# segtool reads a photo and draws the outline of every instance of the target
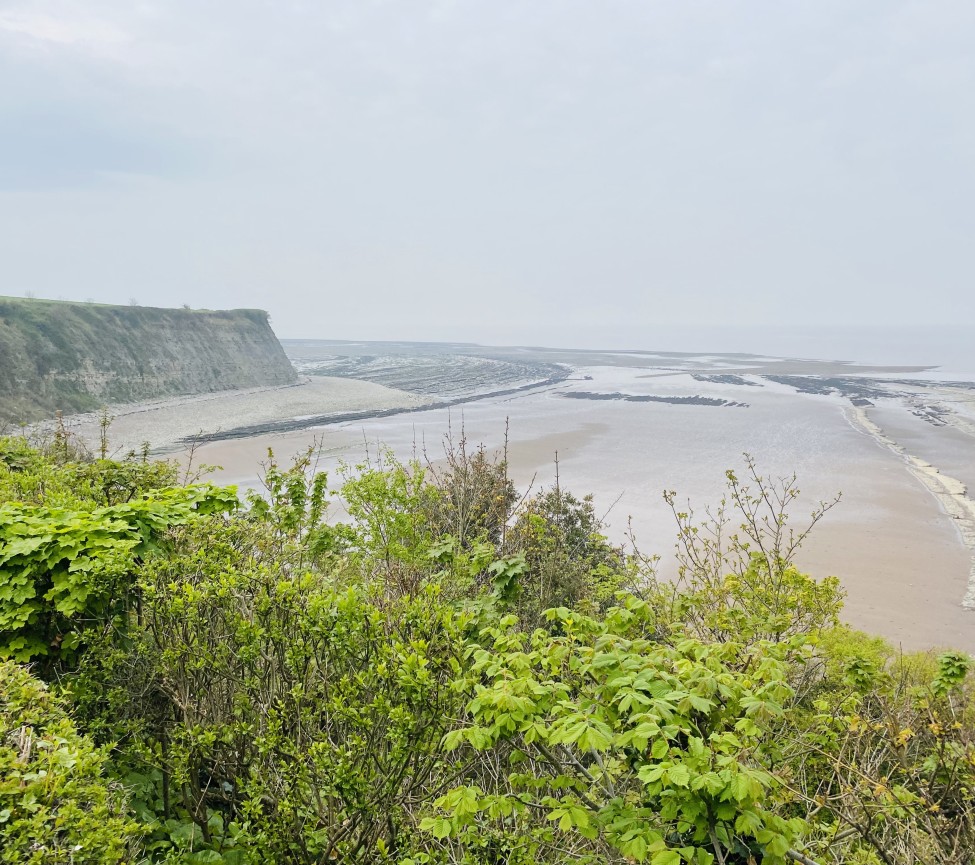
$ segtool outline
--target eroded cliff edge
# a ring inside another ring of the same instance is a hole
[[[134,402],[170,396],[295,383],[298,377],[272,330],[266,311],[249,309],[215,311],[125,306],[0,297],[0,422],[29,422],[53,416],[56,411],[69,413],[93,410],[108,403]]]

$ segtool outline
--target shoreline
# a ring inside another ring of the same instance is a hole
[[[487,399],[518,395],[557,385],[568,379],[573,371],[567,367],[543,380],[531,382],[514,387],[482,393],[471,394],[450,399],[424,402],[414,405],[384,409],[365,409],[361,411],[307,416],[238,427],[206,434],[189,436],[179,440],[177,444],[185,447],[222,441],[252,438],[259,436],[295,432],[320,427],[364,420],[374,420],[398,415],[453,407]],[[350,381],[359,381],[352,379],[342,379]]]
[[[187,395],[140,403],[110,405],[105,408],[109,418],[108,437],[113,455],[139,449],[148,440],[153,457],[177,454],[191,447],[194,436],[208,433],[216,441],[243,424],[255,426],[283,417],[299,418],[310,417],[323,412],[374,414],[378,412],[428,407],[429,400],[410,393],[373,383],[341,378],[310,377],[295,384]],[[65,428],[90,448],[98,447],[103,412],[90,412],[62,418]],[[51,433],[57,421],[49,420],[27,426],[26,433]]]
[[[117,454],[150,438],[153,455],[219,466],[211,480],[247,488],[259,485],[260,465],[270,447],[282,459],[313,445],[323,448],[321,468],[331,475],[343,464],[355,466],[377,441],[405,460],[428,447],[436,460],[442,437],[450,432],[453,405],[466,437],[493,447],[509,443],[513,477],[519,487],[544,486],[554,481],[553,458],[557,452],[563,484],[594,495],[598,508],[612,510],[611,536],[624,535],[628,524],[637,529],[646,549],[661,556],[664,571],[671,567],[672,525],[658,491],[675,487],[697,504],[717,501],[723,493],[723,472],[745,453],[756,455],[768,477],[801,476],[809,503],[849,487],[842,512],[814,535],[799,557],[799,566],[813,575],[837,574],[848,592],[844,620],[910,650],[950,644],[975,653],[975,509],[970,424],[975,424],[975,386],[867,377],[809,375],[801,363],[778,374],[742,374],[719,358],[696,358],[690,369],[574,365],[569,362],[517,378],[490,380],[476,368],[471,379],[488,387],[437,391],[438,380],[457,385],[456,369],[428,360],[384,381],[314,375],[299,384],[188,396],[112,408],[117,417],[108,434]],[[97,448],[100,414],[67,417],[68,431]],[[736,404],[744,398],[748,405],[734,412],[712,412],[700,406]],[[585,387],[587,399],[566,399],[575,386]]]
[[[934,465],[912,454],[885,433],[881,427],[872,421],[864,408],[853,405],[846,414],[852,426],[867,435],[880,445],[898,455],[914,477],[918,479],[939,504],[947,516],[951,518],[959,537],[971,556],[971,565],[966,593],[959,604],[966,610],[975,610],[975,501],[968,497],[968,491],[964,483],[957,479],[944,474]]]

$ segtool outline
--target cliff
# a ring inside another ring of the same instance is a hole
[[[291,384],[298,378],[269,325],[267,312],[249,309],[218,311],[121,306],[0,297],[0,422],[28,422],[49,417],[59,410],[68,413],[92,410],[110,402],[134,402],[165,397],[249,387]]]

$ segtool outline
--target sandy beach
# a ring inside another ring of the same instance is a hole
[[[824,518],[798,556],[799,565],[816,576],[838,575],[848,594],[844,618],[856,627],[881,634],[907,650],[949,645],[975,652],[975,613],[966,608],[973,556],[958,519],[958,510],[972,504],[963,488],[931,466],[915,464],[872,423],[841,397],[799,393],[773,382],[751,387],[698,381],[678,371],[650,380],[640,370],[598,367],[575,370],[571,380],[557,387],[509,398],[481,400],[451,411],[436,409],[286,434],[201,445],[194,458],[223,467],[213,479],[249,487],[258,484],[257,464],[271,446],[280,457],[299,451],[318,441],[322,445],[321,466],[335,478],[339,462],[354,464],[381,441],[403,459],[423,450],[436,459],[448,426],[492,447],[500,447],[508,419],[511,474],[519,486],[552,484],[557,451],[561,483],[577,493],[593,492],[598,509],[606,512],[612,538],[622,541],[631,523],[643,551],[661,556],[660,575],[673,576],[675,527],[660,494],[670,488],[699,509],[720,499],[726,468],[741,469],[743,452],[755,456],[762,474],[778,477],[796,473],[803,496],[793,516],[797,525],[816,503],[842,492],[842,502]],[[561,393],[578,387],[581,379],[591,391],[671,395],[691,393],[748,404],[746,408],[658,403],[565,399]]]
[[[407,359],[403,368],[389,367],[402,388],[351,378],[313,376],[298,386],[193,397],[114,409],[110,439],[123,452],[149,439],[155,452],[188,459],[187,439],[296,418],[335,418],[303,429],[202,442],[192,449],[194,465],[217,465],[213,481],[259,489],[262,461],[271,447],[280,461],[315,445],[319,450],[319,466],[338,485],[340,464],[355,466],[383,444],[404,460],[416,455],[438,461],[448,430],[495,449],[502,446],[508,423],[510,473],[520,489],[553,484],[557,453],[561,484],[579,494],[592,493],[613,540],[623,541],[631,526],[643,552],[660,556],[660,576],[675,575],[673,517],[661,497],[666,488],[699,510],[720,500],[726,469],[742,469],[744,452],[753,455],[762,474],[773,477],[796,475],[803,496],[791,516],[798,526],[816,503],[842,493],[842,502],[825,517],[797,556],[799,565],[815,576],[837,575],[847,591],[845,617],[852,625],[883,635],[906,650],[950,645],[975,653],[975,506],[968,490],[975,478],[975,393],[969,384],[925,382],[903,368],[854,367],[835,362],[696,356],[645,356],[631,367],[615,358],[569,368],[564,380],[446,407],[435,405],[437,364]],[[69,418],[71,429],[91,443],[98,442],[98,415]],[[459,389],[456,364],[448,365],[450,397]]]
[[[943,472],[933,464],[911,453],[872,421],[864,408],[852,407],[850,414],[852,421],[881,445],[902,458],[909,470],[931,494],[939,504],[942,511],[953,521],[957,533],[971,557],[969,577],[961,606],[967,610],[975,610],[975,502],[968,495],[968,489],[962,481]]]

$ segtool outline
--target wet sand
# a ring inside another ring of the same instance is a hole
[[[865,409],[854,407],[849,414],[853,423],[869,435],[879,444],[901,458],[908,469],[934,497],[943,513],[953,521],[955,530],[969,556],[969,574],[961,606],[967,610],[975,610],[975,502],[969,496],[966,484],[908,450],[909,445],[902,444],[890,436],[890,423],[884,430],[872,420]],[[916,439],[913,444],[918,445]]]
[[[955,413],[947,418],[948,422],[941,426],[936,426],[912,413],[904,405],[885,401],[867,409],[867,415],[889,436],[908,452],[936,466],[942,471],[958,479],[970,490],[975,490],[975,424],[963,415]]]
[[[579,387],[573,380],[544,391],[475,402],[451,411],[438,409],[312,430],[200,446],[195,459],[224,466],[214,480],[251,486],[257,484],[256,464],[270,445],[280,457],[301,450],[317,439],[324,445],[321,466],[333,474],[339,462],[356,463],[380,441],[405,460],[425,447],[432,460],[442,455],[442,437],[451,423],[456,438],[462,424],[468,441],[501,447],[506,417],[510,423],[509,454],[513,479],[522,488],[533,482],[536,487],[554,482],[556,450],[561,484],[579,494],[593,492],[599,512],[607,511],[611,536],[621,541],[631,519],[642,551],[661,555],[661,576],[673,575],[675,528],[660,493],[673,488],[699,510],[721,498],[726,468],[742,469],[742,452],[753,454],[763,475],[797,475],[804,496],[794,511],[795,524],[818,502],[842,491],[844,500],[818,526],[798,557],[799,565],[816,576],[836,575],[849,593],[844,617],[853,625],[884,636],[908,650],[950,645],[975,653],[975,612],[964,609],[972,558],[943,503],[907,465],[903,456],[849,416],[850,402],[838,397],[801,394],[778,384],[749,387],[691,380],[678,374],[664,379],[645,379],[639,370],[596,367],[574,371],[573,378],[588,376],[587,391],[670,394],[689,393],[746,401],[748,408],[564,399],[560,391]]]
[[[975,502],[967,490],[975,481],[975,385],[926,378],[920,367],[865,367],[840,362],[740,356],[446,347],[466,356],[462,364],[425,346],[387,346],[382,361],[368,367],[377,380],[314,377],[298,386],[190,397],[116,409],[110,437],[123,453],[149,439],[157,453],[189,458],[185,441],[200,434],[245,436],[201,443],[191,455],[195,465],[221,465],[211,479],[245,488],[260,487],[260,464],[271,447],[281,462],[313,445],[320,447],[319,465],[337,486],[340,464],[357,465],[384,444],[400,458],[443,459],[443,435],[500,448],[509,422],[509,466],[519,489],[553,484],[557,452],[560,483],[580,496],[592,492],[598,513],[606,514],[610,538],[623,542],[631,525],[643,553],[660,555],[660,576],[674,577],[676,527],[661,492],[674,489],[699,512],[721,500],[727,468],[742,472],[744,452],[753,455],[763,476],[796,476],[803,495],[791,512],[795,526],[820,502],[842,491],[843,501],[826,515],[797,557],[798,564],[814,576],[837,575],[848,593],[845,617],[852,625],[883,635],[907,650],[950,645],[975,653],[975,608],[975,570]],[[519,365],[564,363],[540,386],[508,388],[497,361]],[[339,347],[308,344],[309,356],[373,357],[378,346]],[[94,445],[98,439],[98,415],[68,419],[73,429]],[[482,368],[473,362],[481,351],[495,352]],[[471,393],[465,393],[463,378],[472,368]],[[491,387],[493,395],[482,396],[477,383]]]

